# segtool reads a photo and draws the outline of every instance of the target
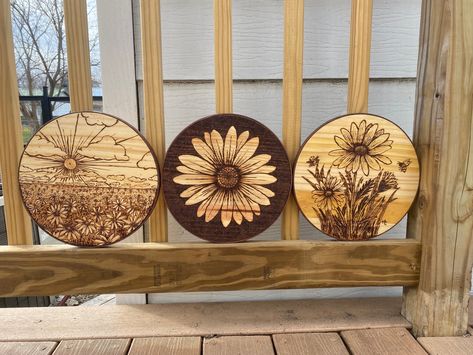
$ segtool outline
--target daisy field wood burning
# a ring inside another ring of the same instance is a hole
[[[409,209],[417,193],[419,182],[419,165],[415,150],[408,136],[396,125],[388,120],[378,116],[366,114],[352,114],[333,119],[312,133],[300,149],[294,168],[294,195],[301,211],[311,224],[329,236],[341,240],[366,240],[382,234],[399,222]]]
[[[200,238],[214,242],[236,242],[246,240],[262,232],[276,220],[282,211],[291,189],[291,169],[285,150],[276,136],[267,128],[251,118],[234,114],[217,114],[197,121],[182,131],[176,138],[168,149],[163,168],[163,189],[168,208],[179,223],[186,229]]]
[[[40,129],[27,144],[21,159],[19,169],[19,180],[22,197],[27,210],[40,227],[54,237],[68,244],[84,246],[102,246],[117,242],[127,237],[141,226],[154,208],[159,190],[159,170],[156,159],[146,142],[135,129],[116,117],[96,112],[80,112],[65,115],[49,122]]]

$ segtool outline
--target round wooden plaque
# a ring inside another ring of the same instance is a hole
[[[291,170],[287,155],[280,141],[269,129],[251,118],[234,114],[218,114],[198,120],[180,133],[168,149],[164,164],[163,175],[163,184],[164,194],[168,207],[175,218],[185,229],[197,236],[208,241],[221,243],[242,241],[253,237],[267,228],[278,218],[290,193],[291,185]]]
[[[396,125],[385,118],[368,114],[353,114],[336,118],[317,129],[305,142],[298,153],[294,170],[294,195],[301,211],[310,223],[329,236],[341,240],[366,240],[377,236],[387,231],[400,221],[409,209],[417,193],[419,182],[419,166],[417,156],[409,137]]]
[[[154,208],[159,190],[159,171],[157,161],[148,144],[136,130],[120,119],[109,115],[93,112],[80,112],[65,115],[48,122],[31,138],[22,155],[19,170],[19,181],[23,201],[29,213],[42,229],[57,239],[69,244],[81,246],[102,246],[117,242],[127,237],[141,226]]]

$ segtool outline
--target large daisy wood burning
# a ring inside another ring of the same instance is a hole
[[[153,209],[159,189],[159,171],[156,160],[148,145],[136,130],[121,120],[105,114],[93,112],[81,112],[66,115],[53,120],[41,128],[32,138],[25,149],[20,162],[19,179],[22,197],[27,210],[40,227],[57,239],[73,245],[98,246],[114,243],[123,239],[139,228]]]
[[[332,237],[341,240],[363,240],[375,237],[393,227],[406,214],[416,195],[419,182],[419,165],[415,151],[409,138],[397,125],[381,117],[365,114],[354,114],[336,118],[318,129],[309,137],[299,151],[294,170],[294,191],[297,202],[303,214],[315,227]]]
[[[204,239],[214,242],[233,242],[245,240],[254,236],[270,226],[280,214],[289,194],[291,186],[291,173],[287,156],[281,144],[275,135],[261,124],[247,117],[233,114],[223,114],[208,117],[196,122],[184,130],[174,141],[169,148],[164,165],[163,183],[165,196],[169,209],[177,220],[190,232]]]

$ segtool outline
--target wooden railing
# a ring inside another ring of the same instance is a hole
[[[306,288],[312,287],[385,286],[406,286],[403,310],[417,335],[460,335],[466,331],[467,304],[473,253],[471,242],[473,229],[472,206],[473,86],[470,75],[473,70],[473,4],[467,0],[423,0],[414,140],[421,160],[422,175],[420,192],[409,218],[408,239],[358,242],[298,241],[298,212],[294,200],[289,201],[283,214],[282,241],[217,245],[205,243],[167,244],[166,208],[162,196],[149,222],[150,241],[160,243],[124,244],[98,249],[63,246],[31,246],[31,222],[22,205],[16,176],[19,157],[22,149],[9,0],[0,0],[0,161],[5,193],[5,208],[10,246],[0,248],[0,296],[84,293],[115,293]],[[159,0],[141,0],[141,21],[144,73],[144,108],[147,136],[162,166],[165,151],[163,86]],[[292,160],[300,144],[304,0],[285,0],[283,103],[283,141]],[[91,109],[91,87],[86,5],[86,0],[64,0],[71,104],[73,110]],[[352,0],[348,102],[348,112],[366,112],[368,107],[372,0]],[[232,51],[231,0],[214,0],[215,32],[215,79],[217,112],[232,112]]]

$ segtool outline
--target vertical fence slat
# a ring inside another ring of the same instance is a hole
[[[18,165],[23,146],[22,141],[22,134],[19,105],[19,100],[13,47],[12,26],[9,0],[0,0],[0,172],[2,177],[5,206],[4,205],[8,243],[12,245],[32,244],[32,234],[31,221],[21,202],[20,191],[17,176]]]
[[[347,109],[348,113],[367,112],[368,108],[369,75],[370,69],[371,31],[372,33],[372,0],[352,0],[350,35],[349,66],[348,87],[348,105]]]
[[[163,167],[165,154],[165,137],[163,79],[161,33],[160,8],[160,0],[141,0],[141,33],[143,60],[143,90],[144,102],[145,130],[146,136],[157,156],[161,168]],[[152,242],[165,242],[168,240],[167,229],[167,210],[165,204],[164,197],[161,191],[156,208],[153,211],[149,220],[149,240]]]
[[[283,86],[283,142],[291,162],[293,163],[300,145],[301,133],[302,97],[303,67],[303,45],[304,23],[304,0],[285,0],[284,33],[284,63]],[[293,196],[290,196],[283,213],[282,226],[282,240],[298,239],[299,235],[299,214],[297,205]]]
[[[68,66],[68,85],[72,111],[93,110],[92,93],[92,86],[90,57],[87,14],[87,4],[86,0],[64,0],[64,10]]]
[[[233,109],[232,56],[232,0],[214,0],[214,45],[215,67],[215,81],[216,113],[231,113]]]

